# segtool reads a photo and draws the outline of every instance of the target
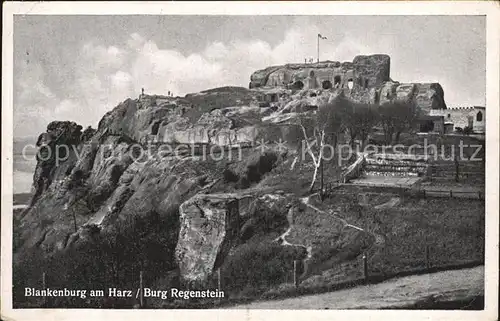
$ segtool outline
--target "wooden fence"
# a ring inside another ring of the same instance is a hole
[[[384,189],[386,193],[403,196],[407,196],[419,198],[437,197],[440,198],[446,197],[447,198],[462,198],[483,200],[485,196],[484,192],[480,190],[476,191],[466,191],[447,189],[430,189],[401,186],[366,186],[354,184],[334,182],[330,182],[325,185],[323,192],[322,199],[335,194],[352,195],[352,191],[343,191],[338,189],[341,187],[346,187],[353,186],[368,189]],[[380,195],[380,191],[375,192],[362,192],[365,194],[374,194]]]

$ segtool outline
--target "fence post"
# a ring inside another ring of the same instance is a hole
[[[143,272],[141,269],[140,274],[140,292],[140,308],[144,308],[144,296],[143,279]]]
[[[450,192],[450,198],[453,198],[453,193],[451,189]]]
[[[425,250],[425,254],[426,268],[428,271],[431,267],[430,260],[430,252],[429,245],[426,245]]]
[[[299,283],[298,280],[298,270],[297,266],[298,261],[296,260],[294,260],[293,263],[293,280],[295,288],[297,288]]]
[[[42,275],[42,289],[45,290],[47,289],[46,282],[46,272],[43,272]],[[47,305],[48,300],[48,296],[44,296],[43,299],[43,307],[46,307]]]
[[[218,286],[218,290],[222,290],[221,274],[221,268],[219,267],[217,271]]]
[[[427,190],[423,189],[423,194],[424,200],[426,197],[426,191]]]
[[[323,203],[324,199],[324,173],[323,162],[323,158],[320,159],[320,163],[321,169],[320,167],[321,173],[321,200]]]
[[[364,283],[367,284],[368,282],[369,277],[368,272],[367,256],[366,253],[363,253],[362,260],[363,258],[363,271]]]

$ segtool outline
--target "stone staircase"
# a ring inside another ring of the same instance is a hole
[[[385,176],[408,177],[422,177],[427,175],[429,171],[429,161],[424,155],[400,154],[381,154],[373,153],[365,156],[361,176]]]
[[[401,154],[389,154],[370,154],[366,156],[363,168],[362,175],[367,176],[386,176],[409,177],[422,177],[427,175],[429,167],[429,163],[427,158],[421,155]]]
[[[429,159],[421,155],[401,154],[387,154],[389,153],[382,154],[373,153],[369,154],[365,154],[362,164],[359,169],[354,173],[358,174],[345,182],[348,183],[362,186],[383,187],[410,187],[422,181],[429,173],[430,165]]]

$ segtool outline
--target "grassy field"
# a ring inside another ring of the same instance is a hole
[[[363,265],[361,257],[364,251],[367,255],[369,282],[379,282],[393,277],[434,272],[463,267],[472,267],[484,263],[484,201],[476,200],[446,199],[420,199],[412,198],[400,199],[400,204],[390,208],[376,210],[375,206],[386,203],[394,198],[393,194],[380,193],[363,196],[363,191],[355,190],[351,195],[339,194],[326,199],[323,203],[310,201],[320,212],[302,205],[294,216],[292,229],[287,239],[290,243],[311,246],[311,258],[308,263],[307,272],[298,288],[293,287],[292,266],[294,255],[279,255],[279,265],[283,270],[274,276],[280,278],[279,282],[268,283],[267,288],[259,283],[259,289],[249,287],[239,294],[216,304],[229,305],[257,300],[277,299],[310,294],[329,292],[352,287],[363,284]],[[351,224],[360,227],[363,231],[341,225],[341,220],[330,214],[331,210],[338,212],[337,216]],[[419,302],[409,308],[420,308],[433,305],[428,302]],[[256,257],[264,248],[255,247],[252,257]],[[427,264],[425,247],[429,245],[429,268]],[[383,242],[375,242],[373,235],[383,236]],[[253,265],[244,271],[259,270],[260,266]],[[271,241],[267,247],[277,250]],[[224,282],[232,281],[228,274]],[[258,272],[254,281],[256,285],[259,278]],[[262,261],[261,265],[268,264]]]
[[[485,212],[484,201],[478,200],[443,199],[409,199],[401,200],[401,204],[392,208],[377,210],[372,206],[381,201],[380,196],[368,201],[371,205],[365,206],[359,205],[359,194],[357,195],[338,195],[328,199],[317,207],[327,210],[338,210],[340,206],[342,215],[345,220],[366,230],[384,236],[384,244],[372,247],[368,252],[368,266],[370,275],[389,275],[409,270],[426,268],[425,249],[429,245],[430,266],[441,266],[459,264],[472,261],[482,260],[484,256],[484,223]],[[345,260],[345,265],[334,267],[330,270],[324,270],[322,279],[317,282],[328,282],[332,277],[349,279],[359,274],[360,268],[359,260],[349,261]],[[343,243],[348,247],[353,247],[353,242]],[[347,230],[350,235],[353,230]],[[323,243],[323,247],[328,245]]]

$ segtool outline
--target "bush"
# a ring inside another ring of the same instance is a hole
[[[144,284],[152,284],[156,280],[175,268],[174,253],[178,230],[178,219],[169,217],[161,217],[155,213],[150,213],[142,218],[131,213],[115,230],[104,233],[98,233],[95,226],[89,226],[87,234],[93,234],[90,242],[78,243],[65,251],[59,252],[50,257],[44,257],[39,250],[26,253],[19,253],[20,259],[13,268],[14,275],[13,279],[14,307],[41,306],[41,301],[34,298],[26,298],[23,293],[24,287],[41,287],[42,272],[46,272],[47,287],[52,288],[85,289],[101,289],[106,291],[108,287],[127,289],[137,288],[140,270],[144,272]],[[118,307],[123,308],[132,307],[135,299],[119,298],[112,300],[88,300],[77,298],[61,298],[50,299],[50,307]]]
[[[473,133],[473,128],[468,126],[467,126],[463,129],[463,133],[466,135],[469,135]]]
[[[293,273],[293,261],[304,258],[305,251],[301,248],[280,245],[276,243],[265,242],[257,243],[252,242],[242,245],[236,249],[235,253],[227,258],[222,268],[225,289],[233,294],[239,294],[242,292],[255,294],[263,292],[276,285],[287,282],[291,282]]]
[[[242,227],[240,233],[240,237],[244,242],[257,235],[264,235],[270,233],[276,233],[276,234],[284,232],[288,225],[287,216],[287,208],[280,202],[271,208],[268,206],[263,204],[264,201],[257,199],[251,206],[249,210],[249,218]]]

